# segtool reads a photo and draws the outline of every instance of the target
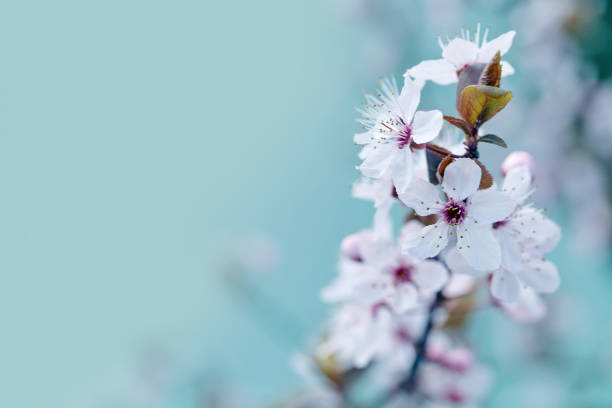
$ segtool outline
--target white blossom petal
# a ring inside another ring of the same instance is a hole
[[[439,59],[437,60],[429,60],[423,61],[417,65],[407,70],[403,77],[405,78],[409,76],[419,80],[430,80],[441,85],[445,85],[457,82],[458,79],[455,67],[450,63],[444,59]]]
[[[415,219],[412,219],[405,223],[399,232],[399,236],[398,240],[402,243],[405,239],[405,237],[414,236],[420,233],[425,226],[419,221]]]
[[[503,226],[494,231],[494,232],[500,244],[502,257],[501,260],[501,265],[509,271],[516,272],[522,269],[521,249],[513,233],[505,226]]]
[[[412,140],[419,144],[430,142],[432,140],[437,137],[442,127],[443,121],[443,116],[441,112],[437,110],[433,110],[431,111],[418,111],[414,116],[411,128],[412,130]]]
[[[546,217],[537,209],[530,207],[522,207],[513,214],[508,224],[517,234],[520,244],[527,249],[538,254],[543,254],[551,251],[558,243],[561,237],[561,230],[555,223]]]
[[[375,355],[378,346],[375,342],[371,342],[363,341],[362,347],[358,347],[355,353],[354,361],[353,362],[355,367],[360,369],[365,368]]]
[[[359,168],[365,177],[380,178],[390,166],[392,160],[396,150],[396,147],[391,143],[377,143],[369,153]]]
[[[534,249],[541,254],[547,253],[553,250],[559,242],[561,238],[561,230],[559,226],[540,212],[539,217],[535,216],[531,219],[533,228],[531,231],[532,235],[535,235],[534,242],[535,244]],[[532,232],[536,230],[536,234]]]
[[[481,277],[484,272],[475,270],[467,261],[460,251],[456,247],[449,250],[446,255],[445,260],[447,265],[453,274],[464,274]]]
[[[487,224],[503,220],[512,213],[516,206],[515,202],[506,195],[492,188],[484,190],[480,190],[471,195],[469,199],[468,216],[476,220],[480,223]]]
[[[358,156],[361,160],[365,160],[368,156],[374,149],[376,145],[376,143],[368,143],[370,144],[365,144],[358,154]]]
[[[546,305],[544,302],[532,288],[527,287],[524,285],[520,285],[520,292],[517,301],[511,304],[504,304],[503,307],[504,311],[509,314],[513,318],[521,322],[530,323],[535,322],[543,318],[546,314]]]
[[[389,215],[392,207],[393,202],[389,200],[389,202],[376,208],[374,216],[373,229],[373,236],[375,240],[379,240],[390,241],[392,234],[393,230],[392,223],[391,219]]]
[[[398,194],[399,199],[407,206],[414,209],[419,215],[428,215],[437,213],[443,208],[443,203],[441,199],[439,190],[432,184],[420,178],[414,178],[409,187],[403,192],[399,191]]]
[[[442,183],[443,191],[451,198],[455,200],[462,200],[476,192],[480,183],[482,172],[481,168],[472,160],[467,158],[458,158],[448,165],[444,171],[444,175]]]
[[[386,298],[390,297],[393,293],[392,286],[392,282],[389,280],[372,278],[372,280],[359,283],[354,287],[353,294],[353,298],[364,304],[371,305],[375,304]]]
[[[532,178],[530,168],[526,165],[519,165],[519,166],[511,168],[507,173],[502,186],[502,191],[514,200],[519,204],[523,203],[533,191],[532,186]]]
[[[470,221],[469,217],[462,224],[457,226],[456,230],[457,238],[457,248],[465,258],[469,264],[477,270],[484,271],[491,271],[499,268],[501,261],[501,249],[499,243],[495,237],[490,226],[477,224]]]
[[[425,260],[415,265],[416,267],[413,273],[413,279],[420,290],[432,293],[438,291],[445,285],[448,280],[448,271],[440,262],[432,260]]]
[[[353,139],[355,144],[367,144],[371,142],[372,140],[372,132],[373,131],[369,130],[368,131],[360,133],[355,134]]]
[[[483,45],[478,53],[478,58],[479,62],[489,63],[498,50],[502,56],[507,53],[511,46],[516,32],[511,30],[484,44]]]
[[[409,78],[405,78],[404,85],[400,94],[397,100],[398,105],[401,112],[402,117],[406,123],[410,123],[415,113],[420,101],[421,86]]]
[[[450,276],[449,281],[444,288],[443,293],[445,297],[450,298],[460,297],[467,294],[474,288],[474,284],[476,280],[474,276],[466,274],[453,272]]]
[[[455,38],[445,47],[442,54],[444,58],[455,66],[455,69],[461,69],[464,65],[476,62],[478,54],[478,47],[473,42],[460,38]]]
[[[504,60],[501,61],[502,71],[502,77],[509,75],[513,75],[515,72],[515,70],[512,65],[508,62]]]
[[[514,274],[501,268],[493,272],[490,289],[491,289],[491,294],[496,298],[504,302],[513,303],[519,298],[520,283]]]
[[[402,251],[406,252],[415,257],[421,259],[430,258],[436,255],[448,245],[449,227],[442,219],[435,224],[424,227],[421,231],[416,234],[406,234],[405,240],[402,244]]]
[[[413,169],[412,152],[407,146],[404,148],[398,149],[391,163],[391,168],[393,183],[398,193],[407,190],[412,180],[413,174]]]
[[[532,257],[524,262],[524,268],[518,275],[523,282],[533,288],[537,291],[543,293],[552,293],[558,289],[560,282],[559,274],[555,265],[546,259]]]
[[[402,314],[409,310],[413,309],[419,304],[418,299],[419,301],[418,293],[416,289],[413,284],[409,283],[400,284],[396,289],[392,300],[390,300],[392,308],[398,313]]]

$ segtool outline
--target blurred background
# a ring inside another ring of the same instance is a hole
[[[549,301],[549,317],[537,326],[523,326],[493,312],[482,312],[468,326],[479,358],[494,368],[496,384],[485,406],[612,407],[612,273],[610,260],[612,143],[612,11],[606,1],[369,0],[226,2],[131,0],[125,1],[27,0],[0,4],[1,87],[0,212],[0,320],[0,406],[97,407],[267,407],[305,387],[290,365],[291,355],[311,344],[328,312],[317,293],[334,276],[341,238],[371,224],[371,204],[349,198],[358,160],[351,136],[358,128],[354,106],[362,104],[362,89],[374,89],[381,75],[401,74],[422,59],[438,58],[437,36],[481,23],[491,27],[490,39],[512,28],[518,32],[507,58],[518,71],[503,82],[516,98],[491,126],[515,150],[529,150],[537,159],[538,201],[564,229],[564,239],[552,257],[561,271],[562,287]],[[454,114],[454,88],[426,85],[422,105]],[[493,146],[481,152],[492,170],[497,167],[507,152]]]

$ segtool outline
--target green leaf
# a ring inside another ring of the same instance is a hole
[[[489,120],[505,107],[512,98],[512,92],[496,87],[484,85],[471,85],[464,88],[461,95],[459,106],[459,114],[473,127],[478,127],[483,123]]]
[[[484,142],[493,144],[506,148],[508,147],[505,141],[500,137],[496,135],[492,134],[488,134],[478,138],[478,142]]]

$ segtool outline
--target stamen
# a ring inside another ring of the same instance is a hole
[[[464,220],[467,214],[465,203],[451,200],[446,205],[442,211],[446,221],[450,225],[457,225],[461,224]]]
[[[412,130],[411,130],[410,126],[405,126],[404,129],[398,132],[397,140],[398,144],[398,148],[402,149],[403,148],[410,143],[411,139],[411,134]]]
[[[409,265],[403,264],[399,264],[393,271],[394,282],[396,286],[403,283],[407,283],[412,281],[413,276],[413,267]]]

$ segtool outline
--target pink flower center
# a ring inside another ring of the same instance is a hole
[[[398,148],[402,149],[403,148],[410,143],[411,139],[411,135],[412,131],[410,126],[406,124],[402,130],[398,132],[397,142],[398,144]]]
[[[455,389],[450,389],[446,392],[446,396],[449,401],[453,403],[460,403],[464,402],[465,398],[463,394],[459,390]]]
[[[414,341],[413,337],[412,337],[407,329],[403,327],[399,327],[395,333],[398,340],[405,342],[410,343]]]
[[[413,267],[409,265],[399,264],[393,271],[394,282],[396,286],[403,283],[411,282],[413,277]]]
[[[442,211],[446,221],[450,225],[457,225],[461,224],[464,220],[467,214],[465,203],[459,201],[450,200],[445,206]]]

